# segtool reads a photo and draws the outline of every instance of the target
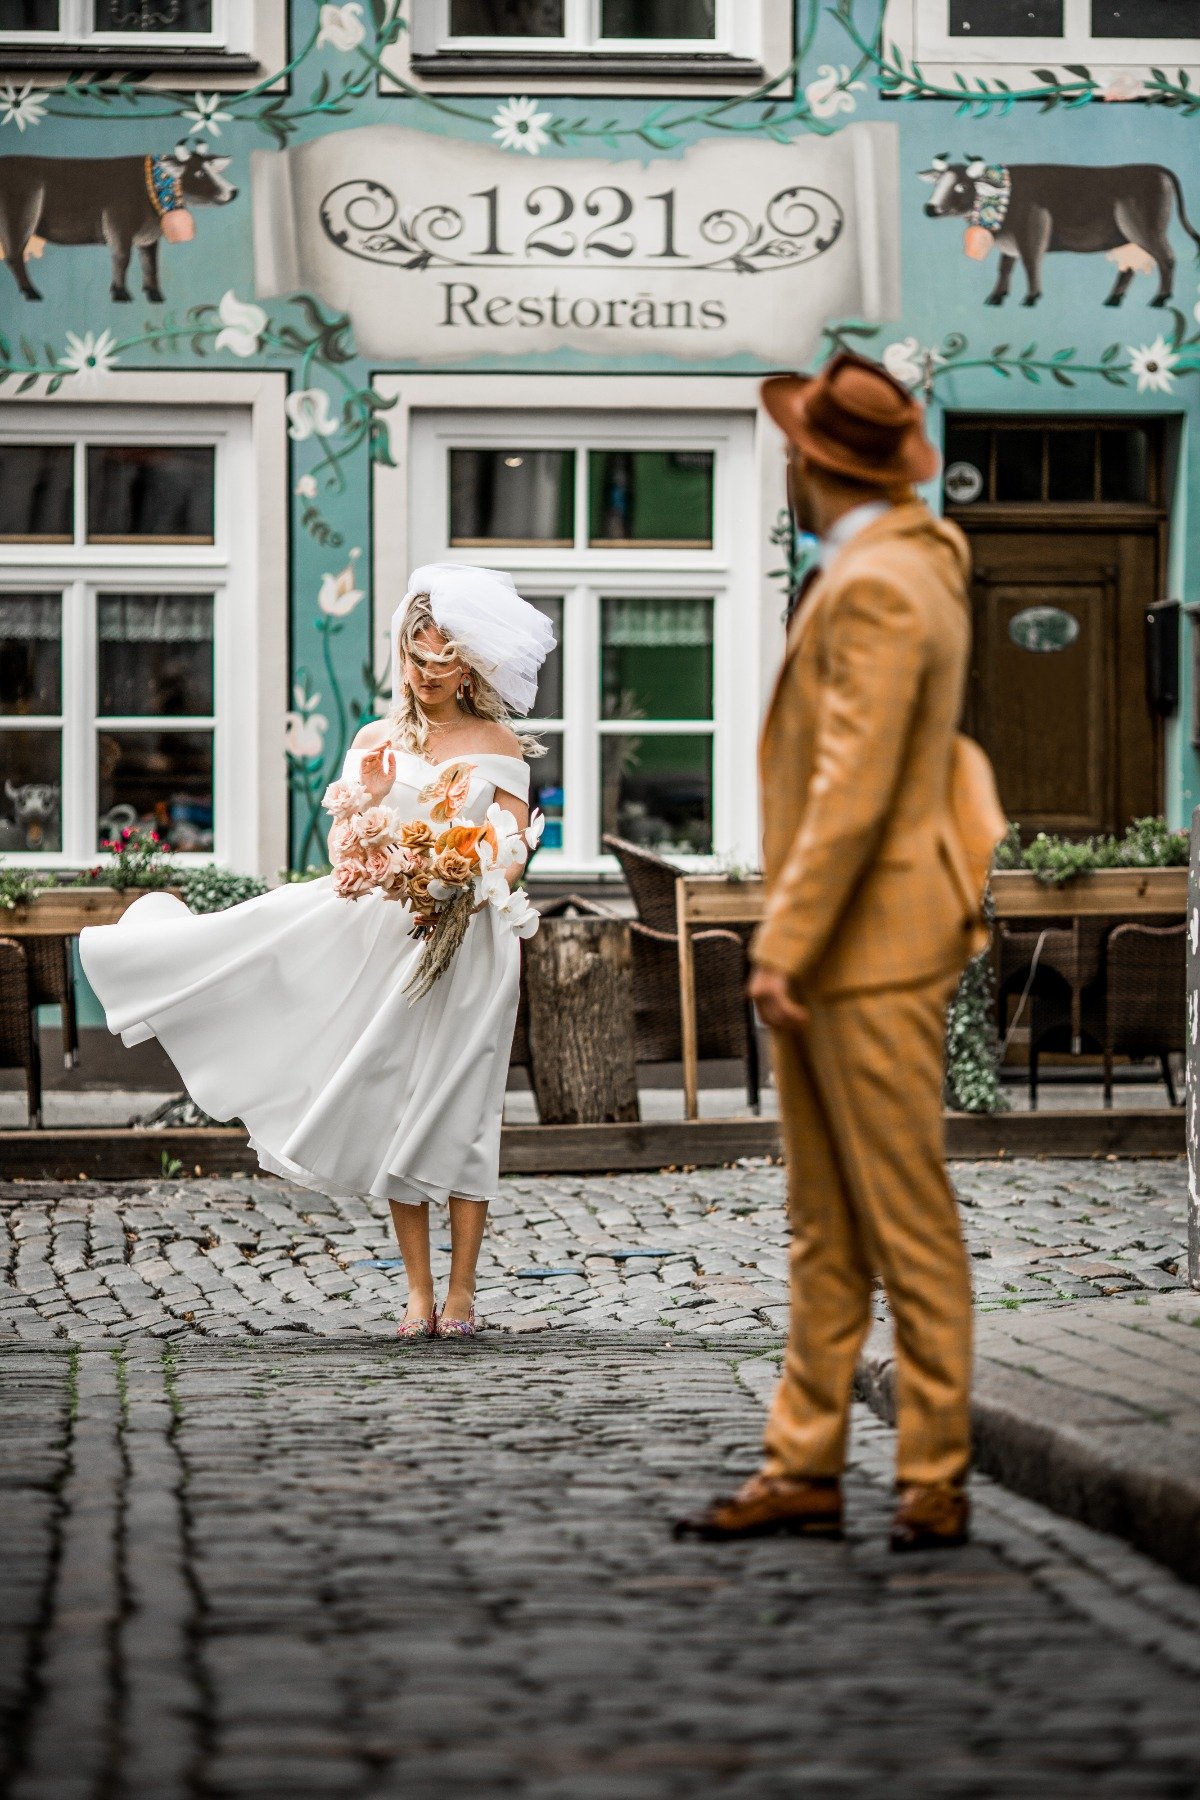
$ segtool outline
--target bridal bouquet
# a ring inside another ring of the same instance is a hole
[[[540,839],[545,820],[537,810],[523,832],[513,815],[493,802],[482,825],[451,819],[441,825],[419,819],[402,820],[358,785],[336,781],[326,792],[323,803],[334,819],[328,839],[334,892],[353,901],[371,892],[410,905],[415,916],[411,935],[425,939],[410,993],[412,1003],[426,994],[449,967],[464,938],[472,916],[489,905],[519,938],[531,937],[540,921],[524,890],[511,888],[505,871],[513,864],[523,864]]]

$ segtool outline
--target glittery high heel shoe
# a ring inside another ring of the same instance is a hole
[[[398,1327],[397,1336],[400,1341],[407,1343],[430,1340],[438,1336],[438,1321],[436,1307],[427,1318],[417,1318],[406,1320]]]
[[[462,1340],[473,1338],[478,1334],[478,1327],[474,1305],[466,1319],[446,1318],[444,1314],[437,1320],[436,1330],[439,1337]]]

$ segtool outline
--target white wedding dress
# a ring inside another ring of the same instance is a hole
[[[519,939],[491,905],[476,915],[450,968],[415,1005],[405,993],[423,946],[410,936],[411,911],[376,894],[343,901],[325,878],[281,887],[217,914],[194,915],[173,895],[150,891],[113,926],[88,928],[79,935],[82,967],[105,1009],[109,1028],[129,1046],[157,1036],[196,1103],[212,1117],[243,1120],[261,1165],[270,1172],[334,1197],[369,1196],[417,1203],[456,1195],[486,1201],[497,1188],[501,1116],[519,992]],[[468,798],[455,815],[481,824],[498,790],[527,799],[530,773],[520,757],[481,753],[452,760],[472,765]],[[397,778],[384,803],[404,820],[430,817],[419,796],[442,768],[411,752],[396,750]],[[363,753],[350,750],[344,778],[357,782]]]

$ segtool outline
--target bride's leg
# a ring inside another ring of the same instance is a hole
[[[487,1220],[487,1203],[453,1196],[449,1200],[452,1253],[450,1280],[444,1311],[447,1318],[467,1319],[474,1301],[476,1268]]]
[[[390,1207],[394,1229],[408,1279],[409,1296],[405,1320],[429,1319],[434,1307],[434,1291],[430,1257],[429,1220],[429,1203],[415,1204],[391,1201]]]

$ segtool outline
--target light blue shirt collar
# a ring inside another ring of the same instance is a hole
[[[838,554],[854,537],[891,509],[888,501],[877,501],[863,503],[842,514],[834,523],[822,541],[818,560],[821,569],[827,569]]]

